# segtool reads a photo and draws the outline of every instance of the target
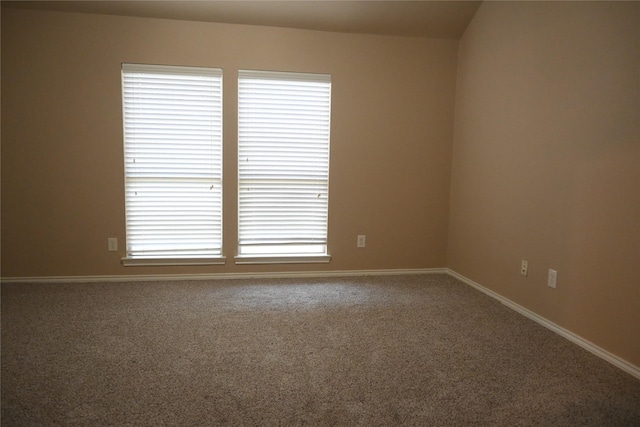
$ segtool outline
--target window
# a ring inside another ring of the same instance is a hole
[[[203,264],[222,263],[222,95],[222,73],[220,69],[122,64],[124,136],[127,256],[123,261],[125,265],[168,264]]]
[[[239,243],[237,263],[264,262],[325,262],[329,260],[327,252],[329,146],[331,98],[331,81],[328,75],[254,71],[239,71],[238,101],[239,215],[238,239]]]

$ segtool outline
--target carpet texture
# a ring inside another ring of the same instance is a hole
[[[291,279],[59,284],[2,284],[2,426],[86,425],[189,426],[198,425],[371,425],[386,426],[407,425],[640,426],[640,381],[470,287],[444,274],[313,279]]]

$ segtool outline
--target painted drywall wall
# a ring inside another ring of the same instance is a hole
[[[484,2],[460,41],[452,173],[448,267],[465,276],[640,367],[640,89],[639,85],[640,33],[640,3],[593,2]],[[558,271],[557,289],[547,287],[547,273],[550,268]],[[529,262],[529,276],[520,276],[520,260]]]
[[[248,26],[12,9],[2,10],[2,277],[239,273],[257,271],[407,269],[445,266],[457,41],[358,35]],[[223,266],[195,267],[121,267],[125,238],[120,70],[122,62],[219,67],[224,71],[224,250],[228,262]],[[232,259],[236,252],[237,199],[236,195],[237,69],[252,69],[326,73],[333,75],[329,218],[329,250],[333,261],[319,265],[235,266]],[[119,252],[107,252],[107,237],[119,238]],[[356,249],[356,235],[367,235],[367,248]]]

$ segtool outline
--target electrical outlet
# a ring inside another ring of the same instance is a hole
[[[524,260],[522,260],[521,263],[521,271],[520,271],[522,276],[527,276],[528,274],[528,261]]]
[[[118,242],[117,238],[108,238],[108,251],[114,252],[118,250]]]
[[[552,269],[549,269],[548,274],[548,286],[552,288],[556,288],[557,280],[557,271]]]
[[[366,235],[358,235],[357,238],[357,247],[360,248],[364,248],[366,245]]]

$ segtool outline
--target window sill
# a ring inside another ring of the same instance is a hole
[[[274,256],[237,256],[234,258],[235,264],[239,265],[262,264],[296,264],[319,263],[328,263],[331,259],[331,255],[316,255],[286,256],[276,255]]]
[[[218,257],[210,257],[180,258],[181,257],[173,258],[151,258],[127,257],[120,259],[124,267],[136,266],[164,266],[209,265],[224,265],[226,262],[226,258],[222,256]]]

